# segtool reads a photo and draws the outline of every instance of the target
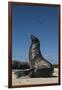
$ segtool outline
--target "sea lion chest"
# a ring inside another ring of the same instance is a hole
[[[33,43],[35,44],[31,44],[30,50],[30,54],[29,57],[30,55],[30,60],[36,59],[35,58],[35,57],[40,55],[40,51],[39,44],[37,43]]]

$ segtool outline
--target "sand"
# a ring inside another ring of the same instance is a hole
[[[18,78],[16,76],[14,73],[14,69],[12,72],[12,86],[17,86],[21,85],[19,86],[24,85],[31,85],[36,84],[34,85],[39,84],[49,84],[58,83],[58,68],[56,68],[55,67],[54,72],[52,77],[44,78],[31,78],[27,76],[22,77]]]

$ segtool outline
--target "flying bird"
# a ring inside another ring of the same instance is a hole
[[[42,24],[41,20],[36,20],[36,22],[39,22],[37,23]]]

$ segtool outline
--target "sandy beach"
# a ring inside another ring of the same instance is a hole
[[[49,84],[58,83],[58,68],[56,68],[55,67],[54,72],[52,77],[44,78],[43,77],[39,78],[31,78],[27,76],[22,77],[18,78],[16,76],[14,73],[14,69],[12,72],[12,86],[16,86],[17,84],[17,86],[21,85],[19,86],[23,85],[27,85],[40,84]]]

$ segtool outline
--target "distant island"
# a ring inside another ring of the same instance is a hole
[[[12,60],[12,69],[29,69],[30,68],[29,63],[29,62],[20,61],[16,60]],[[54,64],[52,65],[56,68],[58,68],[58,64]]]
[[[29,63],[27,62],[20,61],[16,60],[12,60],[12,69],[26,69],[30,68]]]

